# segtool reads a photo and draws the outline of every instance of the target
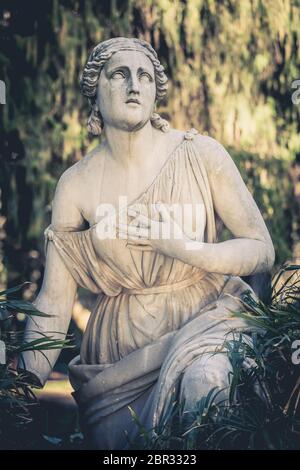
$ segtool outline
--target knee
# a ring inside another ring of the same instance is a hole
[[[212,388],[217,387],[220,392],[216,398],[217,403],[228,399],[229,387],[229,372],[232,370],[230,362],[227,356],[223,354],[218,354],[214,355],[210,354],[203,354],[200,358],[196,359],[184,372],[181,383],[180,400],[184,400],[184,410],[196,408],[197,403],[202,397],[206,396]]]

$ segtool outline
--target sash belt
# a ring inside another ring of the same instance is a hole
[[[131,289],[127,288],[123,288],[122,293],[137,295],[157,294],[160,293],[168,293],[176,291],[182,288],[188,287],[200,281],[205,275],[205,271],[196,272],[192,277],[187,279],[170,284],[161,285],[142,288],[137,288]]]

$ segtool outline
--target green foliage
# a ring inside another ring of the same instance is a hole
[[[17,356],[24,351],[33,351],[43,355],[45,350],[66,348],[73,347],[70,343],[70,339],[63,340],[59,340],[41,333],[41,338],[31,341],[25,341],[23,338],[23,331],[16,331],[15,317],[18,313],[22,313],[28,316],[49,316],[39,311],[30,303],[19,299],[16,295],[21,291],[24,286],[20,285],[10,289],[0,292],[0,346],[1,350],[0,354],[1,358],[0,367],[0,434],[1,448],[14,448],[19,445],[18,440],[21,430],[24,434],[27,426],[32,422],[32,415],[31,410],[32,406],[37,405],[37,401],[31,387],[40,387],[35,378],[31,373],[25,370],[16,370],[16,364]]]
[[[262,158],[259,154],[255,154],[244,151],[238,150],[231,148],[230,152],[241,174],[256,202],[268,227],[270,233],[275,247],[276,257],[276,264],[280,265],[292,256],[294,226],[297,224],[297,204],[293,192],[293,187],[291,179],[289,175],[289,166],[287,162],[281,159],[269,156],[269,158]]]
[[[300,378],[298,361],[292,360],[296,341],[299,349],[300,339],[300,266],[291,265],[282,268],[273,278],[272,287],[269,292],[270,301],[266,304],[256,298],[248,291],[244,293],[243,302],[245,309],[233,314],[245,319],[251,324],[258,327],[257,332],[250,336],[233,332],[216,354],[228,354],[232,368],[230,375],[230,387],[227,401],[218,401],[218,395],[222,390],[212,389],[207,396],[200,399],[194,410],[183,412],[184,403],[172,403],[166,416],[156,429],[148,430],[142,429],[137,415],[133,416],[134,420],[141,429],[140,436],[141,447],[148,449],[299,449],[300,419]]]

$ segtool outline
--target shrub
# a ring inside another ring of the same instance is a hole
[[[155,430],[145,430],[141,424],[137,415],[131,409],[132,417],[139,427],[144,449],[299,449],[300,423],[300,305],[299,276],[300,266],[291,265],[282,268],[273,278],[271,288],[266,287],[265,303],[253,297],[249,290],[244,293],[243,301],[244,309],[234,314],[247,320],[262,332],[251,335],[239,334],[224,340],[223,347],[215,353],[227,353],[232,365],[230,376],[229,400],[220,403],[217,399],[220,390],[212,389],[206,397],[202,397],[193,411],[183,413],[183,404],[173,402],[162,423]]]
[[[49,316],[39,311],[29,302],[19,299],[17,295],[21,290],[24,285],[20,285],[0,292],[0,440],[2,449],[20,447],[18,440],[28,424],[32,421],[31,407],[38,403],[32,390],[32,386],[38,387],[32,374],[25,370],[21,371],[16,370],[16,363],[17,355],[24,351],[36,351],[43,354],[45,350],[71,347],[69,338],[65,340],[57,340],[50,336],[44,335],[37,339],[30,341],[23,340],[23,331],[17,331],[15,325],[15,318],[18,313],[22,313],[28,316]]]

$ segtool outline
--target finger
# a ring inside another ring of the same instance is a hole
[[[142,214],[138,214],[136,217],[136,220],[144,224],[148,224],[148,226],[151,222],[151,219],[147,216]]]
[[[129,234],[128,232],[124,232],[120,231],[119,233],[118,231],[118,238],[123,239],[137,241],[143,240],[144,239],[140,238],[141,237],[135,234]]]
[[[165,204],[158,202],[155,206],[161,216],[164,222],[165,221],[169,221],[171,218],[170,213]]]
[[[117,236],[121,236],[123,239],[125,235],[126,237],[127,235],[127,229],[117,228],[116,227],[116,232]]]
[[[131,233],[137,232],[143,230],[149,230],[149,227],[145,227],[135,223],[127,224],[119,223],[116,228],[120,231]]]
[[[119,222],[116,226],[117,230],[127,231],[129,226],[129,224]]]
[[[139,216],[138,214],[134,220],[133,220],[128,224],[126,224],[126,227],[132,226],[133,227],[137,227],[148,228],[152,225],[151,224],[153,221],[146,216],[139,214]],[[121,222],[117,225],[120,226],[125,227],[125,224]]]
[[[128,207],[128,211],[132,211],[136,213],[137,214],[141,212],[144,206],[143,204],[139,203],[133,203],[129,206],[126,207]]]
[[[144,238],[148,238],[149,234],[149,230],[148,228],[136,227],[128,226],[128,230],[127,232],[129,236],[140,237]]]
[[[151,219],[149,219],[146,217],[137,216],[132,222],[130,222],[129,226],[140,226],[145,228],[149,228],[149,227],[151,223]]]
[[[139,245],[144,246],[149,246],[150,248],[151,244],[150,245],[149,240],[139,239],[138,238],[138,243],[133,243],[130,241],[129,240],[127,244],[125,245],[128,246],[138,247]]]
[[[128,215],[134,217],[138,215],[138,211],[135,209],[129,207],[127,210]]]
[[[145,214],[141,212],[131,208],[129,208],[128,211],[128,215],[135,218],[137,220],[146,224],[146,223],[150,224],[149,223],[151,220],[148,215]]]
[[[139,204],[136,206],[132,206],[128,207],[128,208],[127,212],[129,216],[135,217],[141,214],[148,216],[148,211],[147,207],[142,206]]]

